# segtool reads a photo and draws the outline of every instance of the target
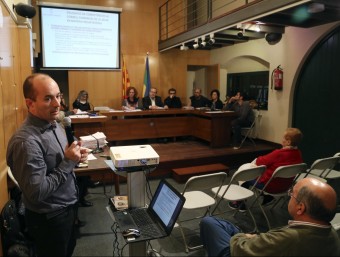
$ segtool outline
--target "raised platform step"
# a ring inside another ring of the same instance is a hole
[[[177,168],[172,170],[172,175],[175,180],[179,183],[185,183],[190,177],[198,175],[202,175],[212,173],[219,172],[223,171],[227,173],[229,172],[229,167],[221,163],[214,163],[216,164],[211,164],[196,166],[187,167],[183,168]]]

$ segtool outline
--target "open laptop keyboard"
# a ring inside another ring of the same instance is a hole
[[[130,213],[139,229],[142,235],[148,237],[156,237],[160,235],[160,233],[155,223],[149,216],[146,211],[146,209],[134,209],[136,210],[131,210]]]

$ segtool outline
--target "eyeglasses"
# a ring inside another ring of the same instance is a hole
[[[293,188],[290,188],[287,192],[287,193],[289,197],[293,197],[297,202],[300,202],[300,200],[296,198],[293,194]]]

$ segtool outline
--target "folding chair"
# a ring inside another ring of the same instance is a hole
[[[269,229],[271,228],[269,220],[261,204],[262,203],[259,203],[258,199],[262,194],[269,195],[275,198],[275,201],[273,206],[271,207],[274,208],[277,204],[278,202],[286,196],[288,191],[290,187],[289,187],[285,190],[281,192],[271,193],[266,191],[266,188],[271,182],[274,178],[293,178],[297,176],[297,175],[306,171],[307,169],[307,164],[303,163],[299,164],[289,165],[279,167],[274,171],[272,176],[262,189],[254,188],[254,192],[255,191],[257,196],[256,199],[251,207],[253,207],[254,203],[257,202],[266,220]],[[293,184],[295,180],[292,180],[292,184]]]
[[[340,153],[337,153],[332,157],[326,159],[329,159],[329,166],[324,169],[319,169],[315,168],[312,170],[311,170],[309,174],[321,177],[321,178],[328,179],[328,178],[333,179],[340,177],[340,171],[336,170],[334,170],[334,168],[340,161]]]
[[[202,247],[202,245],[194,246],[188,246],[186,238],[182,226],[183,223],[189,221],[202,218],[208,214],[211,214],[210,210],[211,206],[216,204],[217,193],[213,196],[212,196],[203,191],[205,190],[209,190],[214,187],[221,188],[225,181],[227,177],[227,173],[223,172],[214,173],[205,175],[195,176],[191,177],[186,183],[182,192],[182,194],[186,199],[182,212],[185,210],[191,210],[204,209],[204,214],[189,219],[181,220],[181,216],[178,218],[177,223],[180,229],[185,247],[186,252],[190,252],[188,251],[198,249]]]
[[[241,129],[241,133],[243,136],[241,143],[238,148],[239,150],[243,145],[247,138],[248,139],[251,141],[254,146],[256,146],[256,144],[254,140],[253,139],[255,132],[256,128],[260,127],[259,126],[260,121],[262,117],[262,115],[259,110],[253,110],[255,118],[254,119],[253,123],[248,127],[242,127]]]
[[[224,199],[230,202],[237,201],[244,201],[254,196],[254,192],[250,189],[245,188],[239,185],[238,182],[243,181],[248,181],[256,179],[256,181],[253,187],[256,186],[257,183],[262,174],[266,169],[265,165],[258,166],[250,168],[241,169],[242,166],[235,172],[230,181],[228,185],[225,185],[220,188],[216,187],[211,190],[218,195],[220,199],[215,207],[212,212],[214,216],[217,208],[223,199]],[[254,224],[254,231],[258,231],[257,225],[254,217],[251,211],[245,202],[245,206],[247,211],[251,217]],[[238,212],[236,211],[234,215]]]
[[[19,188],[20,188],[20,187],[17,181],[14,177],[13,173],[11,172],[11,168],[9,167],[8,166],[7,173],[12,182]]]
[[[305,177],[310,176],[318,179],[326,183],[325,175],[328,175],[329,173],[335,166],[339,161],[340,160],[340,156],[335,156],[331,157],[325,158],[315,160],[309,169],[305,173],[301,173],[296,179],[296,181],[298,181]]]

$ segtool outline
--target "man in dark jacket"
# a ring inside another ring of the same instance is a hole
[[[157,96],[157,89],[153,87],[151,89],[150,87],[149,95],[144,97],[142,100],[143,106],[143,108],[147,110],[150,109],[157,109],[161,107],[162,109],[164,106],[164,105],[160,96]]]

